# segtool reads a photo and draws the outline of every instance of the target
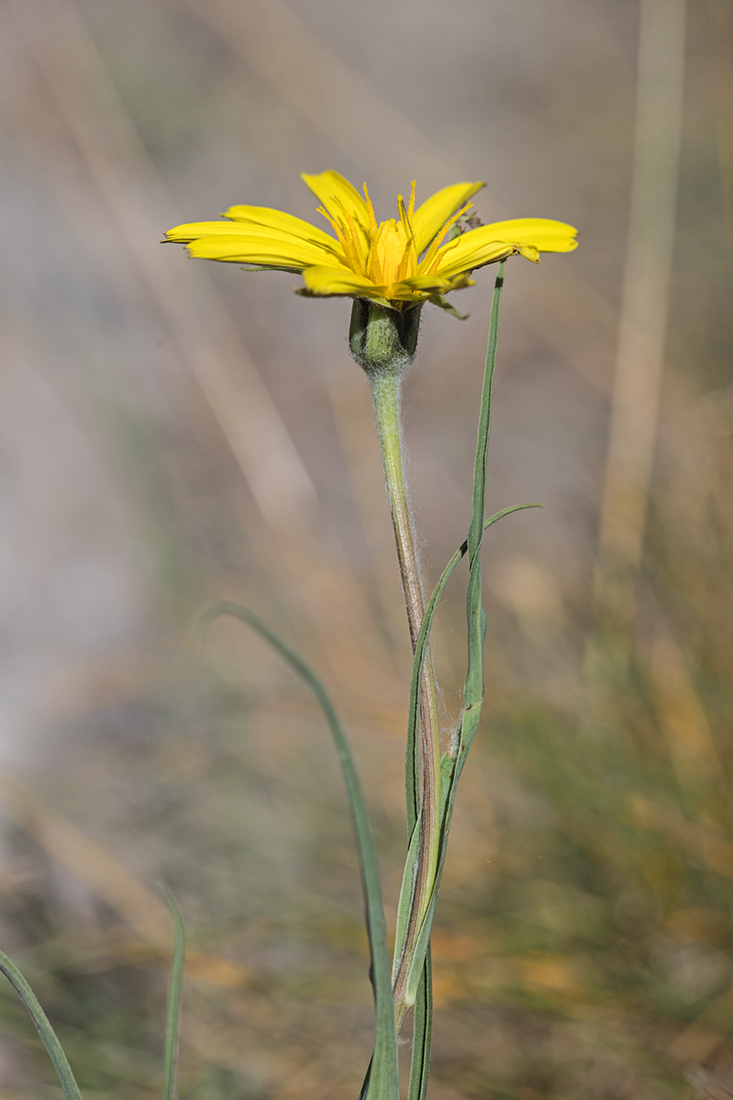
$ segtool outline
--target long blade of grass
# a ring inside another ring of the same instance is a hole
[[[174,942],[168,992],[165,1039],[163,1100],[175,1100],[177,1093],[177,1071],[180,1027],[181,1001],[185,952],[185,930],[179,909],[174,896],[167,883],[161,880],[158,885],[170,912],[173,925]]]
[[[248,609],[232,601],[217,601],[202,610],[196,618],[193,628],[194,637],[201,634],[220,615],[228,614],[246,623],[268,642],[312,690],[325,716],[336,748],[345,782],[351,812],[363,886],[371,964],[370,974],[375,996],[375,1041],[374,1052],[361,1094],[369,1100],[399,1100],[399,1075],[386,926],[382,902],[377,856],[365,800],[349,743],[331,700],[323,684],[312,668]]]
[[[472,501],[472,516],[467,539],[469,563],[469,578],[467,594],[468,664],[464,693],[464,713],[478,709],[475,723],[471,720],[474,735],[484,695],[483,660],[486,620],[482,602],[480,551],[485,529],[484,524],[486,495],[488,450],[491,420],[492,399],[498,337],[499,310],[504,281],[505,261],[501,261],[498,269],[492,303],[487,351],[481,401],[475,460]],[[465,754],[470,746],[470,739],[466,745],[462,730],[459,752]]]
[[[41,1006],[27,982],[19,970],[7,956],[0,951],[0,969],[17,992],[23,1004],[30,1016],[49,1055],[67,1100],[82,1100],[81,1094],[65,1054],[57,1037]]]

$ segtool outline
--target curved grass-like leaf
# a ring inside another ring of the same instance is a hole
[[[0,969],[14,988],[31,1018],[49,1055],[67,1100],[82,1100],[81,1094],[63,1049],[45,1013],[26,980],[12,961],[0,951]]]
[[[181,1000],[185,952],[185,930],[179,909],[174,896],[167,883],[161,880],[158,885],[170,912],[173,925],[174,941],[168,992],[165,1039],[163,1100],[175,1100],[177,1093],[177,1070],[180,1028]]]
[[[331,700],[322,682],[313,669],[263,623],[254,613],[233,601],[217,601],[202,610],[194,622],[193,633],[200,636],[217,617],[224,614],[232,615],[250,626],[273,647],[310,688],[316,697],[326,718],[338,755],[347,791],[362,876],[371,962],[370,974],[375,996],[375,1047],[361,1095],[368,1100],[399,1100],[399,1078],[394,1016],[385,920],[382,901],[377,856],[365,800],[349,743]]]

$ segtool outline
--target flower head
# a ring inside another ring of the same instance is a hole
[[[398,195],[398,218],[378,223],[365,183],[363,196],[335,170],[315,175],[301,174],[304,181],[322,204],[318,209],[333,229],[333,235],[290,214],[268,208],[240,205],[226,211],[223,222],[204,222],[181,225],[166,233],[166,240],[186,244],[191,256],[243,264],[259,269],[285,270],[303,274],[304,287],[299,292],[310,296],[343,296],[370,300],[399,311],[430,301],[449,309],[445,293],[473,284],[469,276],[474,269],[518,253],[537,263],[541,251],[567,252],[577,247],[576,229],[562,222],[536,218],[518,219],[483,225],[466,216],[472,205],[471,198],[485,183],[458,183],[442,189],[415,209],[415,183],[407,203]]]

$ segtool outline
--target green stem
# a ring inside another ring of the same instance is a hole
[[[440,842],[440,746],[435,681],[432,661],[428,655],[423,666],[420,695],[421,734],[420,739],[420,765],[421,811],[417,826],[420,830],[419,847],[410,915],[401,959],[394,961],[393,988],[396,1027],[398,1031],[407,1007],[405,996],[413,950],[429,903],[438,863]],[[416,551],[413,525],[404,475],[400,413],[401,383],[402,369],[368,371],[374,407],[412,646],[414,652],[425,611],[425,604]]]

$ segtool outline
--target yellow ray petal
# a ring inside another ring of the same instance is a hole
[[[465,233],[459,238],[440,248],[436,256],[435,274],[447,279],[479,267],[517,251],[529,259],[537,262],[540,251],[569,252],[577,246],[576,230],[567,224],[546,219],[518,219],[480,227]]]
[[[307,290],[313,294],[323,296],[340,295],[364,297],[383,297],[387,289],[387,286],[377,286],[372,281],[345,268],[324,266],[313,266],[303,271],[303,279]]]
[[[312,243],[316,243],[320,246],[320,242],[309,241],[300,236],[289,232],[284,229],[268,227],[263,225],[234,223],[227,221],[214,221],[183,224],[168,231],[165,235],[167,240],[179,243],[183,243],[210,236],[225,236],[245,240],[251,237],[260,238],[264,237],[285,241]],[[326,236],[328,246],[338,248],[337,242]]]
[[[229,226],[229,235],[222,234],[199,237],[188,244],[188,252],[192,257],[232,262],[244,263],[298,270],[314,265],[324,265],[335,266],[332,252],[315,244],[294,238],[278,237],[271,231],[256,232],[255,228],[235,234]]]
[[[344,210],[355,221],[366,237],[370,223],[368,211],[365,201],[353,185],[337,172],[330,170],[319,174],[311,175],[301,172],[301,178],[321,202],[333,219],[342,219]]]
[[[204,238],[222,237],[243,242],[253,241],[259,244],[264,240],[274,240],[283,245],[291,245],[296,249],[302,245],[310,245],[323,251],[319,262],[323,262],[324,257],[328,256],[331,263],[344,261],[343,251],[336,240],[303,222],[302,225],[312,230],[312,234],[308,236],[293,233],[284,228],[244,222],[218,221],[183,224],[172,229],[165,234],[166,240],[178,243],[187,243]]]
[[[236,205],[229,208],[222,216],[235,222],[261,226],[285,232],[308,241],[314,241],[324,246],[341,252],[338,242],[322,229],[290,214],[274,209],[245,205]]]
[[[514,239],[533,245],[541,251],[567,252],[577,248],[577,228],[566,223],[550,219],[536,218],[525,218],[523,219],[513,219],[480,227],[471,233],[491,230],[496,234],[496,238],[505,240]]]
[[[230,223],[219,221],[187,223],[175,227],[165,233],[165,240],[177,243],[187,243],[204,236],[215,235],[223,231],[231,236],[233,227]]]
[[[482,180],[474,183],[459,183],[444,188],[433,195],[414,212],[412,223],[418,256],[424,251],[448,219],[457,211],[478,191],[486,185]]]

